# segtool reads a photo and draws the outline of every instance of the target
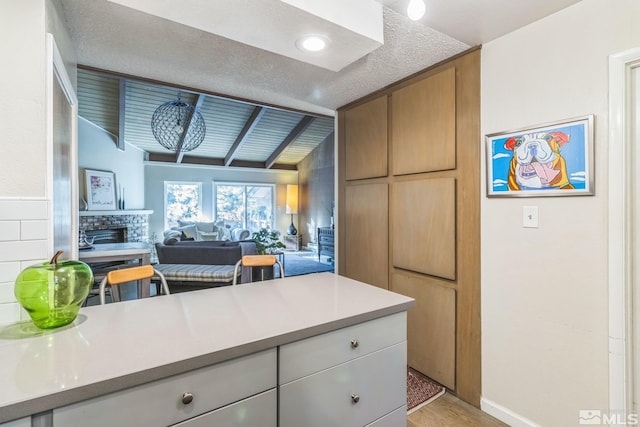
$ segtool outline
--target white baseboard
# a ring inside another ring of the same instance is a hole
[[[481,409],[485,412],[505,423],[512,427],[539,427],[541,426],[528,419],[490,400],[481,397]]]

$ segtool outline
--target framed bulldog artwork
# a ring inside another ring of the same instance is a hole
[[[594,166],[593,147],[594,115],[546,124],[530,128],[492,134],[486,136],[487,161],[487,197],[528,197],[594,195]]]

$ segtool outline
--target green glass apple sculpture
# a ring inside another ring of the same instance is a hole
[[[75,260],[57,261],[63,251],[58,251],[49,262],[33,265],[26,268],[19,274],[15,282],[14,292],[17,299],[29,314],[32,320],[37,327],[44,329],[51,329],[69,324],[76,318],[82,303],[87,296],[93,282],[93,274],[91,268],[85,263]]]

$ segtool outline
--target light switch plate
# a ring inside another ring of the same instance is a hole
[[[523,206],[523,227],[528,228],[538,228],[538,206]]]

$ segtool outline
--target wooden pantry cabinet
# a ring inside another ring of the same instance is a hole
[[[340,208],[337,226],[339,234],[339,274],[416,298],[416,305],[408,314],[408,364],[454,391],[464,401],[480,406],[480,145],[480,48],[475,48],[452,59],[405,79],[338,110],[338,175]]]

